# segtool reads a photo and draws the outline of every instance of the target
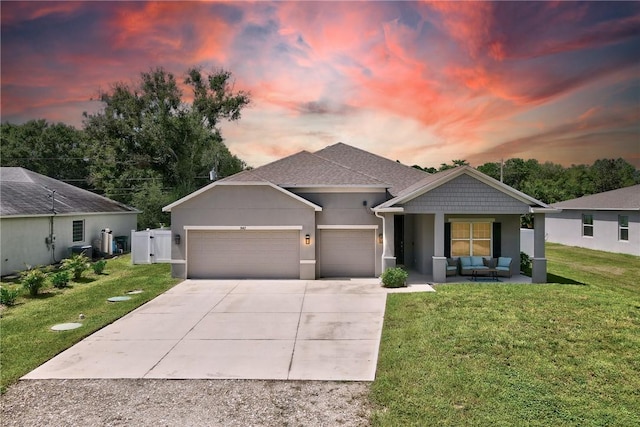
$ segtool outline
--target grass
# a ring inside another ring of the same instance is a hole
[[[72,287],[60,290],[52,287],[45,289],[36,297],[30,297],[25,293],[18,299],[16,305],[4,309],[0,321],[0,390],[4,393],[7,387],[41,364],[97,330],[107,325],[173,286],[180,281],[171,277],[169,264],[131,265],[130,256],[123,256],[109,260],[103,274],[86,273],[78,282],[70,282]],[[49,328],[57,323],[80,322],[84,325],[78,329],[62,332],[53,332]],[[130,290],[143,289],[142,294],[132,295],[132,300],[116,303],[107,302],[108,297],[123,295]],[[81,313],[85,315],[85,320],[78,320]],[[12,286],[4,282],[2,286]]]
[[[558,283],[541,285],[501,284],[465,284],[439,285],[436,293],[412,294],[393,294],[388,296],[377,374],[371,393],[374,409],[372,420],[374,426],[451,426],[480,425],[503,426],[621,426],[640,425],[640,259],[636,257],[547,244],[549,279]]]

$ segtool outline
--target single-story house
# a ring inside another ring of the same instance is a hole
[[[554,208],[561,209],[561,211],[547,215],[546,219],[547,241],[556,243],[610,252],[630,254],[640,256],[640,184],[619,189],[582,197],[553,204]]]
[[[339,143],[314,152],[303,151],[252,170],[247,170],[210,184],[163,208],[171,213],[172,241],[172,275],[183,278],[279,278],[312,279],[324,277],[377,277],[386,269],[400,264],[432,277],[435,282],[446,282],[447,259],[466,255],[513,257],[512,271],[518,274],[520,247],[520,216],[533,212],[539,224],[543,224],[548,206],[467,166],[430,174],[343,143]],[[536,230],[533,282],[546,282],[546,262],[544,250],[544,226]]]
[[[113,236],[129,236],[132,230],[136,229],[138,211],[115,201],[63,182],[20,167],[1,167],[0,172],[0,275],[6,275],[25,270],[26,266],[47,265],[55,263],[69,256],[71,247],[93,246],[103,230],[110,229]]]

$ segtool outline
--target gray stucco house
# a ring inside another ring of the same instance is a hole
[[[547,241],[568,245],[611,252],[630,254],[640,256],[640,185],[637,185],[560,202],[551,206],[562,211],[546,215]]]
[[[27,265],[33,266],[51,264],[69,256],[71,246],[91,246],[94,240],[100,237],[100,232],[108,227],[114,236],[122,235],[127,236],[136,228],[138,211],[112,200],[63,182],[20,167],[1,167],[0,172],[0,274],[5,275],[25,270]]]
[[[313,153],[304,151],[252,170],[244,171],[213,183],[167,206],[162,210],[171,212],[173,238],[172,249],[172,275],[184,278],[278,278],[311,279],[326,277],[377,277],[388,267],[401,264],[433,278],[434,282],[446,282],[447,258],[468,255],[491,257],[506,256],[514,258],[513,272],[518,273],[520,246],[520,215],[534,212],[537,224],[543,224],[548,206],[465,165],[433,175],[342,143],[338,143]],[[546,282],[546,262],[544,250],[544,226],[536,229],[533,282]]]

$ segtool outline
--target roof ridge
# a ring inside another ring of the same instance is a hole
[[[379,159],[400,165],[403,167],[408,169],[419,170],[419,171],[430,175],[431,173],[421,170],[414,168],[399,161],[394,161],[390,159],[377,154],[342,142],[338,142],[338,143],[328,146],[311,154],[315,154],[326,149],[337,146],[342,145],[361,152],[367,155],[370,155],[378,158]]]
[[[376,177],[370,175],[363,172],[358,171],[346,165],[339,163],[335,161],[319,155],[315,153],[308,153],[323,160],[331,163],[349,171],[366,177],[374,180],[382,184],[386,185],[390,185],[390,183],[384,182],[379,179]],[[343,143],[338,143],[341,144]],[[336,145],[338,144],[333,144]]]

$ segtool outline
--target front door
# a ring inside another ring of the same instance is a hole
[[[400,215],[394,215],[394,248],[396,260],[396,265],[404,265],[404,216]]]

